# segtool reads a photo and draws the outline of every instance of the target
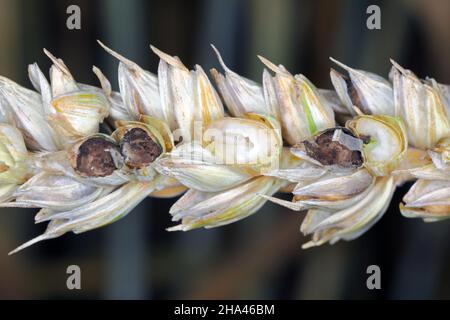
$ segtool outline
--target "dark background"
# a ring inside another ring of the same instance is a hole
[[[33,224],[34,210],[0,209],[0,298],[69,298],[171,299],[175,298],[272,299],[450,298],[450,225],[448,221],[430,224],[401,217],[398,204],[409,185],[397,190],[386,216],[365,235],[352,242],[343,242],[302,251],[301,244],[306,241],[298,231],[304,213],[296,213],[268,204],[256,214],[242,221],[217,229],[171,234],[164,229],[172,225],[168,210],[174,199],[146,199],[126,218],[107,227],[79,235],[68,234],[60,238],[41,243],[11,257],[6,254],[18,245],[44,231],[44,226]],[[117,61],[105,53],[94,40],[99,39],[152,72],[156,72],[158,59],[149,49],[149,43],[180,58],[188,67],[198,63],[208,69],[218,64],[209,44],[215,43],[230,68],[260,83],[263,68],[256,55],[261,54],[275,62],[284,64],[292,73],[303,73],[319,87],[330,88],[329,69],[332,65],[327,57],[332,56],[347,64],[388,76],[390,56],[422,77],[429,75],[444,83],[450,83],[450,0],[399,1],[264,0],[132,1],[107,0],[99,1],[34,1],[0,0],[0,73],[28,87],[27,64],[37,61],[44,71],[51,65],[42,52],[43,46],[63,59],[79,82],[98,84],[90,68],[94,64],[103,69],[117,90]],[[82,272],[82,291],[66,289],[66,267],[72,264],[80,265]],[[381,6],[382,30],[369,31],[366,27],[366,9],[371,3]],[[71,4],[80,5],[82,13],[82,29],[71,31],[66,28],[66,8]],[[382,289],[370,291],[366,287],[366,268],[373,263],[381,267]]]

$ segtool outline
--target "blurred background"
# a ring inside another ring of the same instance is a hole
[[[307,240],[298,232],[303,215],[269,204],[253,216],[237,223],[217,229],[170,233],[164,230],[172,224],[168,211],[174,199],[146,199],[126,218],[107,227],[79,235],[67,234],[60,238],[40,243],[10,258],[7,253],[18,245],[44,231],[45,225],[34,225],[34,210],[0,209],[0,298],[37,299],[61,298],[68,299],[216,299],[363,299],[450,298],[450,221],[429,224],[400,217],[398,204],[410,185],[398,189],[384,218],[362,237],[352,242],[341,242],[303,251],[300,246]],[[390,67],[389,58],[393,58],[422,77],[432,76],[442,83],[450,83],[450,0],[411,1],[319,0],[240,0],[155,1],[133,0],[66,1],[0,0],[0,74],[28,87],[27,65],[37,61],[44,71],[51,65],[41,50],[45,47],[63,59],[79,82],[98,84],[91,68],[94,64],[104,71],[117,90],[117,61],[105,53],[94,40],[99,39],[146,69],[156,73],[158,59],[149,49],[149,43],[170,54],[178,55],[187,66],[202,65],[205,70],[219,65],[209,43],[218,46],[229,68],[260,83],[263,68],[256,55],[261,54],[275,62],[284,64],[292,73],[303,73],[320,88],[331,88],[329,55],[351,66],[387,76]],[[80,265],[82,272],[82,291],[66,289],[66,267],[73,264]],[[366,289],[366,268],[373,263],[381,267],[381,290]],[[71,3],[81,7],[81,30],[68,30],[66,9]],[[381,7],[381,30],[368,30],[366,9],[372,3]]]

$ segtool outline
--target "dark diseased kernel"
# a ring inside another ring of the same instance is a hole
[[[160,145],[154,141],[144,129],[138,128],[133,128],[125,133],[121,142],[121,152],[125,159],[125,163],[130,167],[139,169],[149,165],[162,153],[162,149]]]
[[[104,177],[112,174],[117,169],[111,152],[118,152],[118,147],[113,143],[99,137],[94,137],[87,140],[80,145],[76,160],[76,171],[84,176],[91,177]]]
[[[351,78],[346,77],[344,78],[347,86],[347,91],[351,101],[353,105],[359,108],[359,109],[363,109],[362,102],[362,100],[357,90],[350,79]]]
[[[308,155],[319,162],[324,165],[337,165],[341,167],[359,167],[363,164],[363,160],[361,152],[357,150],[351,150],[337,141],[332,140],[334,133],[337,128],[333,128],[325,131],[319,134],[315,137],[307,141],[303,142]],[[353,135],[347,128],[339,128],[346,134]]]

